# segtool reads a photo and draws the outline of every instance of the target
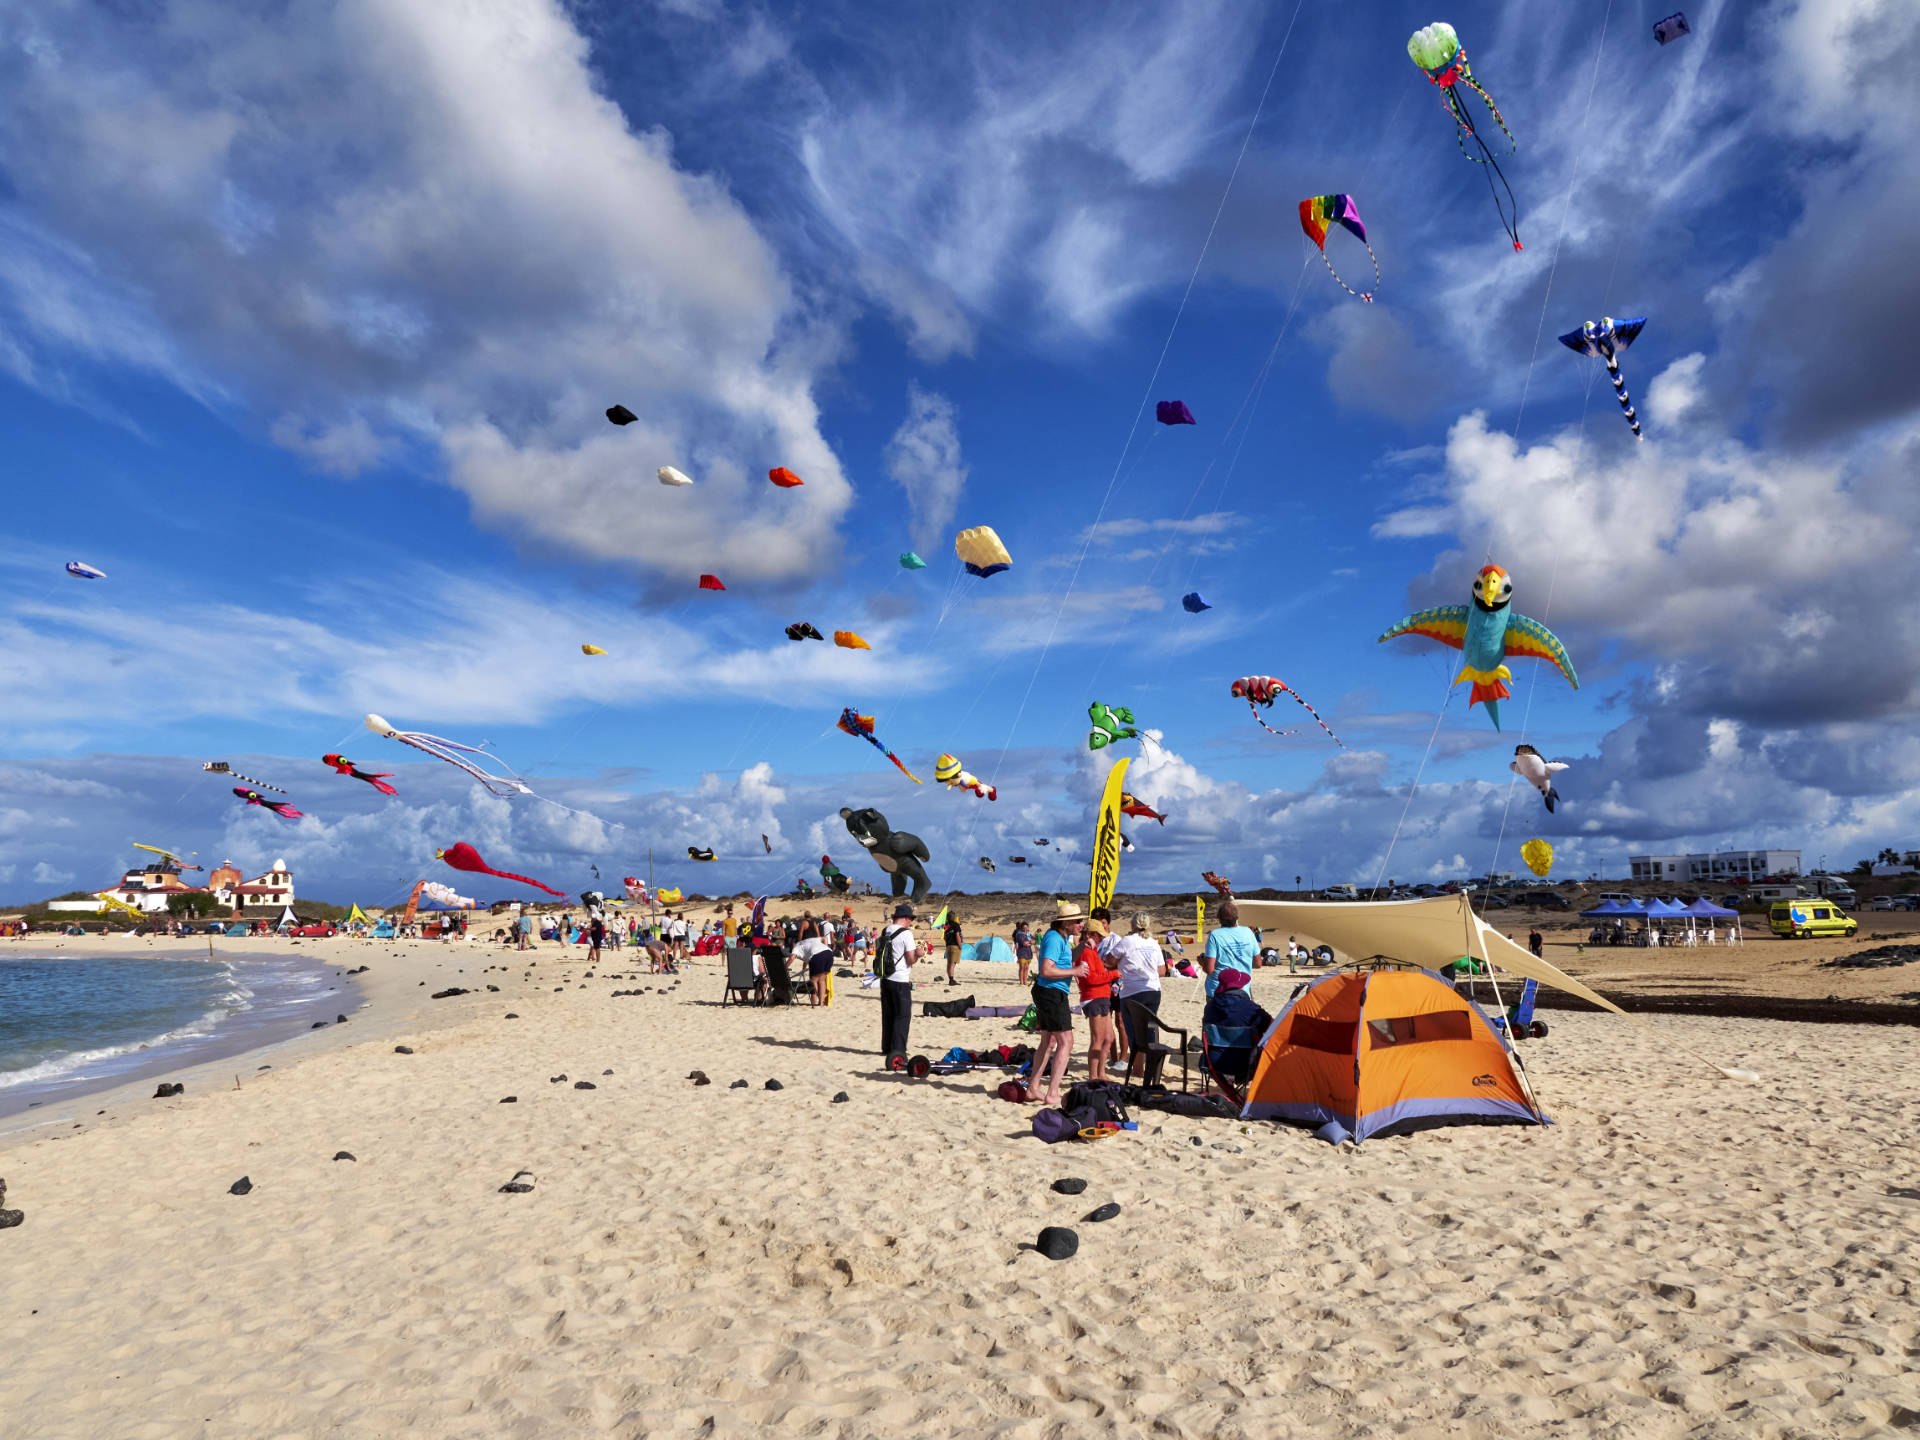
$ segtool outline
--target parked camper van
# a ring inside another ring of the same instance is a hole
[[[1754,885],[1748,889],[1748,898],[1754,901],[1765,903],[1799,899],[1803,893],[1797,884],[1781,884]]]
[[[1858,929],[1857,921],[1828,899],[1786,899],[1775,901],[1770,908],[1770,926],[1775,935],[1783,938],[1826,937],[1851,937]]]

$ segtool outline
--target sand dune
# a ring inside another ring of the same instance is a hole
[[[1658,1018],[1656,1031],[1766,1076],[1759,1086],[1729,1085],[1607,1016],[1566,1015],[1528,1053],[1553,1129],[1458,1129],[1336,1151],[1300,1132],[1147,1114],[1138,1137],[1047,1148],[1027,1136],[1028,1111],[990,1096],[997,1075],[917,1082],[877,1070],[877,1002],[844,980],[831,1010],[721,1008],[718,964],[700,961],[679,986],[608,963],[593,981],[547,946],[527,979],[517,961],[498,993],[427,1003],[417,978],[495,963],[479,946],[340,950],[386,979],[353,1042],[163,1102],[118,1095],[60,1140],[44,1126],[0,1154],[22,1228],[0,1233],[0,1435],[25,1437],[734,1435],[1255,1436],[1322,1434],[1869,1435],[1919,1423],[1920,1201],[1888,1193],[1914,1185],[1920,1082],[1905,1030]],[[1003,1039],[1006,1023],[914,1019],[915,1051]],[[1025,1248],[1046,1223],[1078,1228],[1079,1256],[1056,1264]],[[1011,975],[967,965],[961,990],[1012,1003]],[[1171,1010],[1197,1018],[1197,985],[1173,981]],[[1069,1173],[1091,1181],[1077,1198],[1047,1188]],[[1111,1223],[1078,1223],[1107,1199],[1123,1207]],[[1275,1005],[1290,983],[1263,975],[1255,990]],[[520,1169],[534,1172],[530,1194],[498,1193]]]

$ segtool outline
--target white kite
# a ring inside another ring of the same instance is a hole
[[[1524,743],[1516,746],[1514,759],[1510,764],[1510,770],[1524,779],[1541,793],[1548,813],[1553,813],[1559,798],[1553,784],[1552,776],[1570,767],[1564,762],[1547,762],[1533,746]]]

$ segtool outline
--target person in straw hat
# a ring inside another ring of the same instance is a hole
[[[1074,960],[1074,941],[1088,914],[1066,902],[1058,902],[1059,908],[1040,945],[1038,974],[1031,991],[1037,1017],[1038,1040],[1024,1099],[1057,1108],[1062,1104],[1061,1084],[1071,1055],[1074,1037],[1069,996],[1071,983],[1085,974],[1085,968]],[[1044,1074],[1047,1078],[1045,1096],[1034,1094]]]

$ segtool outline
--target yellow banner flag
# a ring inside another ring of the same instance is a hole
[[[1129,758],[1121,758],[1113,764],[1105,784],[1094,837],[1092,867],[1088,906],[1090,911],[1102,907],[1110,907],[1117,883],[1122,849],[1121,845],[1120,812],[1123,782],[1129,763]]]

